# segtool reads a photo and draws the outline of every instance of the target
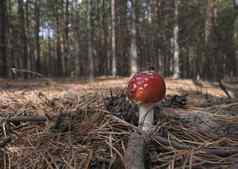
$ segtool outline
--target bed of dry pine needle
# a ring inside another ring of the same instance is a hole
[[[58,88],[56,93],[49,89],[39,90],[35,89],[29,90],[10,90],[6,89],[0,91],[0,169],[77,169],[124,169],[124,156],[127,146],[129,136],[133,132],[143,133],[136,127],[137,117],[136,115],[137,109],[135,105],[126,99],[124,88],[116,88],[114,89],[105,89],[101,90],[97,89],[97,92],[88,92],[85,90],[79,92],[65,91]],[[156,169],[238,169],[238,104],[237,100],[230,100],[218,97],[216,98],[199,94],[188,94],[186,105],[181,106],[179,105],[165,104],[168,110],[172,111],[183,112],[187,118],[172,115],[166,116],[166,109],[161,108],[161,114],[156,118],[157,124],[151,133],[146,136],[145,143],[145,159],[147,168]],[[193,125],[189,118],[189,113],[198,112],[209,114],[209,118],[206,124],[199,125],[199,116],[195,119],[197,124]],[[210,119],[215,120],[217,128],[206,126],[210,124]],[[18,118],[26,117],[29,120],[19,120]],[[198,99],[193,99],[199,96]]]

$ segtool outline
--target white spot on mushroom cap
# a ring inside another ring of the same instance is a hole
[[[137,87],[137,84],[135,82],[132,87],[132,91],[135,91]]]
[[[149,84],[148,83],[144,83],[143,87],[144,85],[144,89],[145,88],[149,86]]]
[[[147,78],[146,76],[144,79],[145,82],[148,82],[149,80],[148,76]]]

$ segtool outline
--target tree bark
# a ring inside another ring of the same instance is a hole
[[[28,32],[27,27],[29,26],[26,26],[26,22],[28,18],[26,17],[29,17],[25,14],[25,10],[26,11],[28,10],[26,8],[28,7],[27,3],[28,5],[28,0],[26,0],[24,5],[23,7],[23,11],[22,15],[23,13],[22,22],[22,31],[23,35],[22,33],[23,43],[23,63],[24,69],[28,70],[29,72],[30,70],[28,62],[29,58],[29,54],[28,50],[29,46],[28,38],[27,36]],[[24,78],[28,78],[30,74],[25,73],[24,76]],[[24,8],[25,6],[25,9]]]
[[[227,96],[227,97],[231,99],[238,98],[238,85],[227,83],[229,82],[224,82],[223,80],[219,80],[219,85],[220,87],[224,92]]]
[[[145,165],[144,154],[145,143],[143,135],[140,135],[136,132],[133,132],[129,138],[129,140],[126,152],[124,158],[125,168],[128,169],[145,169]]]
[[[226,119],[222,118],[222,119],[210,112],[215,109],[219,109],[219,106],[214,107],[216,108],[212,107],[199,111],[195,111],[191,112],[185,111],[181,109],[168,108],[164,108],[159,116],[165,116],[168,118],[173,119],[173,118],[181,122],[192,129],[196,131],[207,133],[208,133],[215,138],[218,137],[224,137],[228,135],[230,136],[235,135],[237,134],[238,126],[238,125],[232,125],[232,128],[230,123],[227,123]],[[233,107],[237,105],[237,103],[231,103],[231,108],[233,105]],[[234,117],[228,115],[227,118],[228,120]],[[224,105],[220,105],[221,109],[222,109]],[[229,105],[225,105],[229,108]]]
[[[40,41],[40,34],[39,36],[40,30],[40,0],[35,0],[35,16],[36,20],[35,23],[36,21],[35,28],[35,38],[36,52],[35,63],[33,64],[37,65],[35,67],[36,70],[34,71],[41,73],[41,56],[40,52],[41,54]]]
[[[207,14],[205,26],[205,42],[207,45],[209,38],[209,37],[212,31],[214,24],[215,10],[214,12],[215,8],[215,5],[214,7],[215,3],[214,0],[207,0]]]
[[[26,69],[30,71],[32,70],[31,65],[31,58],[32,54],[31,45],[32,45],[31,41],[32,39],[30,35],[31,34],[30,27],[30,14],[31,16],[30,5],[29,0],[28,0],[24,3],[27,3],[25,4],[26,16],[26,38],[28,43],[27,44],[27,66],[26,66],[27,68]],[[28,74],[29,77],[31,77],[31,74]]]
[[[57,65],[56,72],[57,76],[61,76],[63,71],[62,68],[63,70],[62,55],[62,47],[61,36],[60,21],[60,9],[59,4],[56,8],[55,15],[56,13],[56,37],[57,35],[56,42],[56,49],[57,61]]]
[[[215,0],[207,0],[207,9],[206,13],[205,30],[205,37],[206,55],[206,63],[204,69],[204,74],[206,79],[209,79],[214,80],[217,70],[216,72],[215,57],[216,57],[215,50],[216,43],[217,43],[215,39],[215,21],[216,15]]]
[[[7,77],[7,33],[6,27],[7,21],[7,0],[1,0],[0,3],[0,76],[3,77]]]
[[[112,76],[115,77],[117,73],[116,57],[116,5],[115,1],[117,0],[111,0],[111,7],[112,23]]]
[[[48,55],[47,60],[48,58],[47,63],[47,68],[48,66],[47,73],[48,77],[52,76],[52,72],[53,68],[52,70],[53,65],[52,67],[53,63],[53,59],[52,50],[52,43],[51,45],[52,41],[51,37],[49,34],[47,41],[48,53]],[[52,31],[51,30],[51,28],[48,28],[48,32]]]
[[[63,67],[65,67],[64,71],[64,75],[67,76],[68,74],[68,69],[69,53],[70,46],[69,43],[69,19],[70,15],[69,10],[69,0],[66,0],[65,9],[65,24],[64,39],[65,37],[64,42],[64,52],[65,58],[64,56],[65,61],[64,62],[65,66]]]
[[[174,26],[174,31],[173,29],[174,37],[174,75],[173,75],[175,79],[181,78],[180,77],[180,70],[179,59],[180,49],[178,40],[179,32],[178,18],[178,14],[179,10],[178,11],[179,0],[174,0],[174,23],[175,21]]]
[[[92,0],[88,0],[87,8],[88,8],[87,18],[87,22],[88,36],[88,53],[89,69],[89,79],[90,81],[94,81],[95,77],[94,76],[94,67],[93,50],[93,36],[92,19]]]
[[[27,71],[28,67],[28,63],[27,65],[28,59],[28,45],[26,33],[28,32],[26,32],[26,28],[25,19],[26,21],[25,14],[24,3],[27,3],[27,1],[25,2],[22,0],[18,0],[18,6],[19,4],[18,9],[19,16],[20,28],[20,34],[21,40],[20,38],[21,43],[20,45],[22,49],[23,53],[22,52],[20,60],[21,64],[21,68],[24,69],[26,69]],[[23,77],[26,78],[28,77],[28,74],[24,73]]]
[[[138,62],[137,45],[137,38],[136,40],[137,36],[136,23],[136,0],[131,0],[131,6],[132,4],[131,8],[132,12],[131,10],[131,36],[130,53],[130,73],[133,74],[137,72],[138,72]]]
[[[109,41],[108,34],[109,36],[107,21],[109,20],[106,12],[102,12],[101,18],[102,24],[102,37],[101,35],[102,40],[102,44],[103,48],[102,53],[105,57],[105,61],[104,59],[102,66],[103,66],[103,73],[106,75],[110,75],[112,73],[111,68],[112,64],[111,66],[111,61],[112,57],[110,55],[111,52],[110,51]],[[105,1],[106,0],[102,0],[102,10],[105,11],[106,9],[107,5]]]
[[[73,21],[73,27],[75,36],[74,36],[75,52],[75,78],[78,79],[79,79],[80,73],[80,4],[77,3],[79,2],[75,2],[75,8],[77,11],[75,14]]]

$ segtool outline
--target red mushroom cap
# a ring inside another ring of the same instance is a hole
[[[165,97],[166,89],[165,83],[163,78],[161,77],[159,73],[152,71],[144,71],[146,72],[141,72],[134,75],[129,81],[127,90],[129,99],[130,99],[138,103],[148,104],[157,102],[161,100]]]

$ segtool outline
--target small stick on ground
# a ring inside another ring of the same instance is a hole
[[[6,145],[11,142],[11,137],[6,137],[0,141],[0,147],[4,147]]]
[[[46,122],[47,120],[47,118],[42,116],[36,116],[30,117],[20,116],[18,117],[14,117],[7,119],[7,121],[12,122]]]
[[[144,154],[144,149],[145,143],[143,135],[139,135],[139,134],[135,132],[133,133],[132,133],[129,139],[129,141],[127,149],[124,157],[124,161],[126,169],[145,169]]]
[[[229,99],[235,98],[234,94],[225,87],[221,80],[219,80],[219,86],[221,89],[226,95]]]

